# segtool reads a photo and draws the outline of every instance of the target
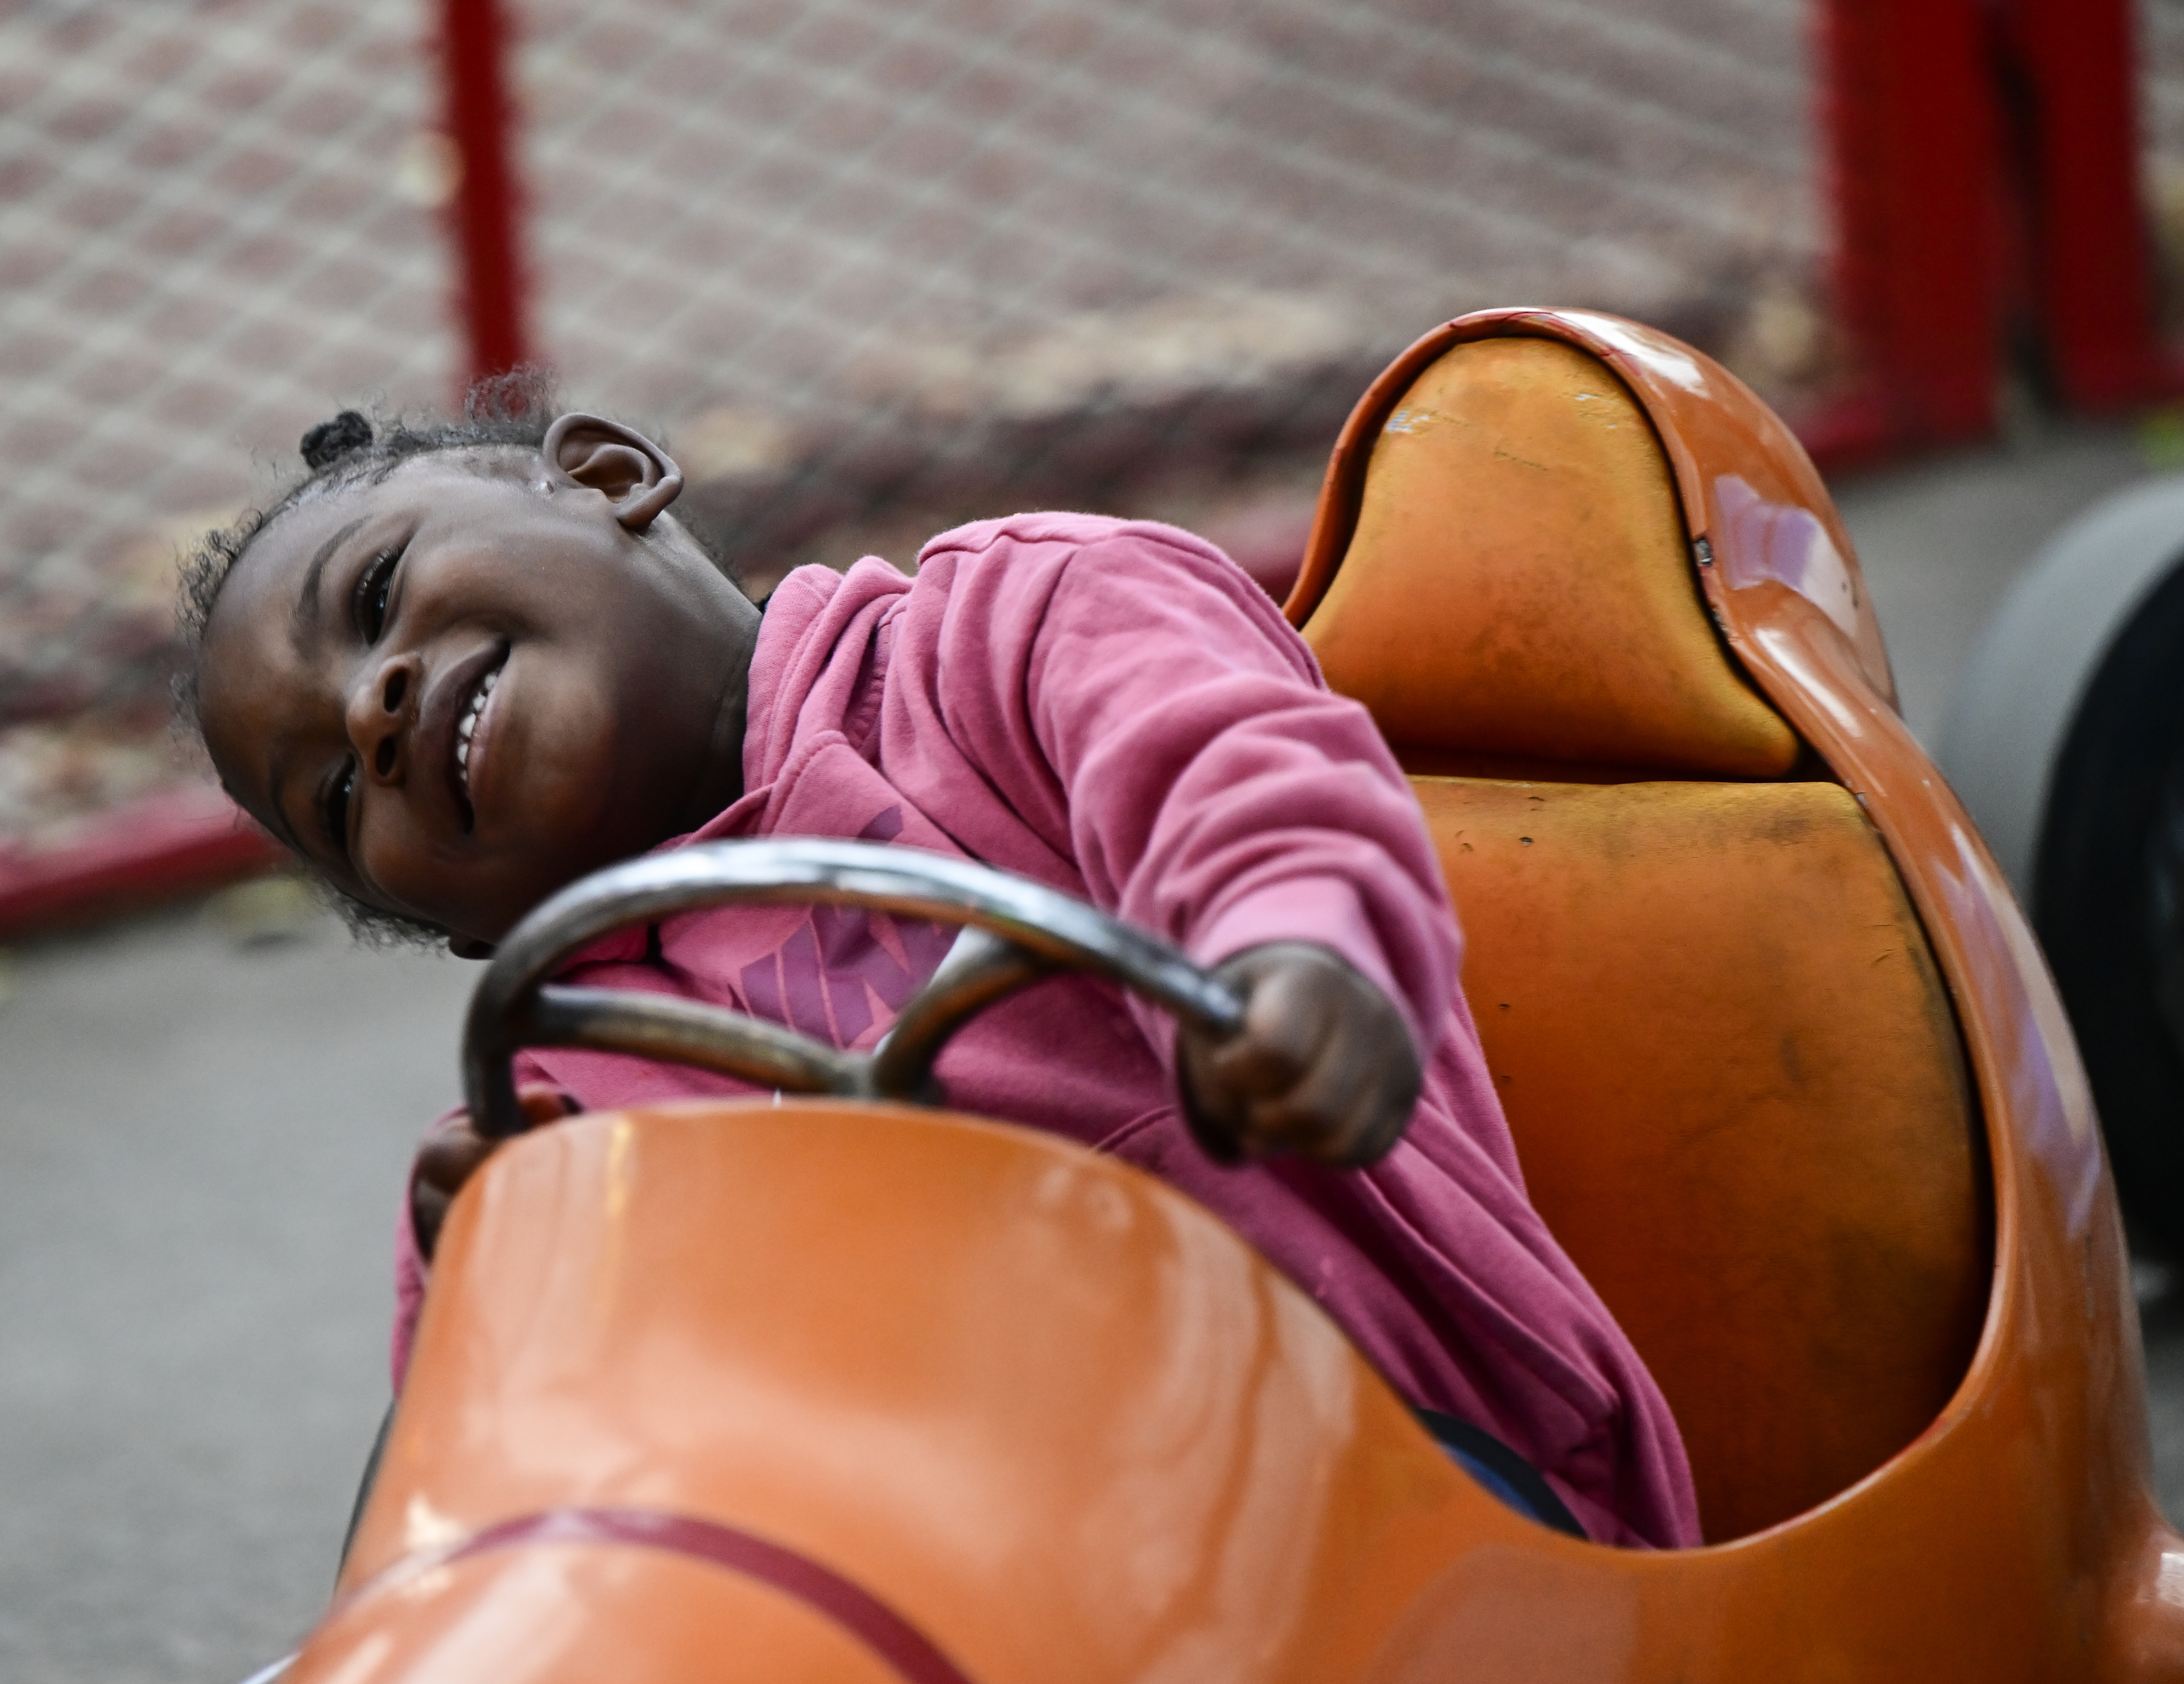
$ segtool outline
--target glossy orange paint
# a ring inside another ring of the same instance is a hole
[[[1923,1432],[1852,1486],[1763,1530],[1687,1553],[1622,1552],[1556,1536],[1504,1510],[1452,1467],[1317,1309],[1207,1214],[1145,1176],[1050,1138],[946,1114],[842,1103],[696,1104],[580,1118],[514,1142],[473,1181],[454,1210],[386,1460],[332,1614],[300,1659],[291,1684],[381,1684],[381,1681],[968,1678],[984,1683],[1184,1679],[1635,1684],[2184,1678],[2184,1548],[2152,1505],[2138,1344],[2114,1203],[2070,1035],[2028,931],[1967,820],[1896,717],[1886,659],[1847,537],[1798,447],[1747,391],[1696,353],[1625,321],[1580,313],[1492,312],[1438,329],[1375,384],[1346,431],[1290,614],[1301,622],[1328,592],[1351,541],[1372,447],[1399,398],[1450,346],[1502,336],[1558,341],[1612,369],[1660,442],[1720,647],[1802,742],[1794,777],[1848,790],[1887,848],[1952,1006],[1992,1162],[1992,1281],[1970,1367]],[[733,1571],[668,1546],[568,1538],[484,1547],[531,1516],[635,1513],[759,1540],[806,1576]],[[1725,1038],[1740,1025],[1719,1007],[1702,1015]],[[1618,782],[1615,753],[1585,776]]]
[[[522,1549],[444,1565],[444,1553],[498,1523],[555,1509],[630,1509],[727,1523],[822,1565],[910,1622],[967,1679],[1093,1684],[1153,1677],[1364,1678],[1448,1565],[1448,1541],[1561,1563],[1610,1554],[1519,1520],[1459,1473],[1311,1302],[1192,1202],[1110,1160],[1032,1132],[906,1109],[792,1100],[780,1106],[696,1104],[578,1118],[515,1142],[459,1199],[443,1242],[412,1372],[332,1620],[300,1662],[299,1681],[466,1678],[482,1652],[506,1657],[493,1678],[595,1679],[561,1652]],[[777,1673],[743,1659],[807,1626],[811,1608],[782,1602],[718,1626],[716,1679],[861,1678],[855,1670]],[[599,1619],[669,1629],[690,1619],[678,1557],[677,1571],[606,1599]],[[566,1551],[571,1582],[604,1570],[604,1551]],[[618,1669],[627,1684],[690,1675]]]
[[[1702,593],[1730,653],[1832,775],[1852,793],[1886,843],[1921,921],[1956,1011],[1986,1131],[1994,1194],[1995,1276],[1971,1369],[1938,1419],[1904,1452],[1831,1502],[1764,1532],[1674,1561],[1688,1582],[1662,1595],[1711,1604],[1724,1642],[1756,1641],[1739,1666],[1664,1654],[1626,1678],[2184,1678],[2184,1542],[2160,1520],[2151,1495],[2141,1353],[2120,1225],[2085,1080],[2058,997],[2025,919],[1959,803],[1901,721],[1881,637],[1847,533],[1809,460],[1775,415],[1719,364],[1661,333],[1595,312],[1502,310],[1462,317],[1424,336],[1393,363],[1354,410],[1336,448],[1289,616],[1302,625],[1327,593],[1351,542],[1373,445],[1403,395],[1451,347],[1500,337],[1547,339],[1596,357],[1636,397],[1666,454]]]
[[[661,1552],[620,1546],[547,1543],[418,1567],[365,1596],[344,1601],[314,1637],[305,1676],[518,1684],[527,1680],[646,1681],[732,1679],[826,1680],[831,1684],[901,1684],[900,1673],[838,1624],[785,1592],[752,1579]]]

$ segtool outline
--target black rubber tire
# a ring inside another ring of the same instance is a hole
[[[2137,1241],[2171,1257],[2184,1257],[2184,568],[2176,568],[2145,598],[2110,645],[2084,693],[2055,764],[2036,855],[2031,910],[2086,1064],[2123,1206]]]

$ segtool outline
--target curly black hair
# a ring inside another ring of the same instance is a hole
[[[202,742],[200,705],[203,644],[208,626],[225,586],[255,539],[275,520],[309,496],[356,483],[376,483],[410,459],[429,454],[499,446],[538,449],[555,413],[551,378],[542,370],[526,368],[476,383],[468,392],[460,421],[401,416],[376,427],[364,414],[350,408],[305,432],[299,445],[306,472],[264,507],[248,511],[227,527],[204,534],[181,559],[177,600],[177,627],[187,658],[174,683],[179,721]],[[426,922],[370,905],[322,881],[320,886],[354,936],[370,946],[439,946],[448,933]]]

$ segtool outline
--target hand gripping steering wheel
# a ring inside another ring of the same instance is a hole
[[[517,1099],[511,1060],[523,1046],[577,1046],[694,1064],[786,1092],[934,1103],[932,1066],[951,1035],[979,1010],[1056,970],[1085,970],[1130,988],[1185,1022],[1224,1038],[1241,1028],[1244,1005],[1234,990],[1167,944],[1070,897],[1007,872],[911,848],[845,841],[800,838],[708,842],[623,863],[577,881],[533,909],[503,942],[473,997],[465,1026],[463,1061],[465,1101],[479,1134],[504,1139],[530,1126]],[[906,1003],[881,1043],[869,1054],[845,1052],[763,1019],[671,996],[554,984],[548,980],[571,957],[612,930],[669,914],[725,904],[843,904],[964,927],[963,932],[930,980]]]

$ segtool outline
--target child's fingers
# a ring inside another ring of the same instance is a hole
[[[1241,953],[1219,967],[1217,974],[1243,994],[1245,1019],[1237,1032],[1222,1040],[1185,1025],[1178,1034],[1178,1071],[1186,1119],[1204,1150],[1218,1163],[1241,1163],[1253,1132],[1248,1109],[1255,1099],[1276,1098],[1290,1091],[1314,1061],[1324,1025],[1290,975],[1301,953],[1309,957],[1317,950],[1270,946]]]
[[[526,1084],[518,1088],[519,1103],[532,1127],[545,1126],[578,1113],[581,1108],[572,1097],[554,1087],[541,1084]]]
[[[415,1160],[413,1180],[451,1197],[499,1144],[476,1135],[465,1117],[459,1125],[437,1131],[421,1145]]]
[[[1377,1043],[1375,1037],[1354,1034],[1331,1036],[1320,1059],[1287,1093],[1250,1105],[1245,1137],[1330,1164],[1355,1166],[1377,1161],[1398,1139],[1417,1100],[1415,1061]]]
[[[412,1225],[421,1253],[429,1261],[454,1197],[502,1143],[480,1137],[468,1114],[458,1113],[438,1124],[421,1145],[413,1164],[410,1195]],[[532,1126],[543,1126],[561,1120],[579,1109],[573,1099],[553,1087],[532,1084],[519,1089],[518,1101]]]
[[[1241,1096],[1269,1097],[1290,1091],[1315,1064],[1339,1014],[1331,1009],[1329,976],[1334,960],[1298,943],[1252,950],[1222,969],[1245,990],[1245,1012],[1240,1032],[1219,1045],[1212,1056],[1217,1074]]]
[[[1407,1125],[1423,1079],[1416,1053],[1399,1014],[1378,988],[1334,956],[1314,948],[1267,949],[1281,962],[1262,975],[1247,1013],[1246,1033],[1273,1040],[1295,1059],[1295,1076],[1286,1085],[1249,1096],[1242,1138],[1245,1148],[1293,1151],[1323,1162],[1348,1165],[1368,1164],[1386,1153]]]
[[[421,1253],[429,1261],[436,1250],[438,1236],[455,1194],[498,1145],[476,1135],[465,1115],[435,1130],[421,1146],[414,1161],[410,1187],[411,1221]]]
[[[1210,1154],[1224,1162],[1289,1150],[1330,1164],[1360,1164],[1376,1160],[1398,1139],[1416,1103],[1422,1074],[1407,1027],[1379,990],[1331,953],[1304,944],[1281,944],[1248,951],[1220,967],[1222,975],[1245,995],[1245,1022],[1236,1035],[1219,1042],[1188,1031],[1179,1037],[1179,1064],[1189,1120]]]
[[[1290,1090],[1308,1066],[1306,1061],[1280,1044],[1269,1042],[1246,1031],[1216,1046],[1207,1058],[1212,1073],[1225,1091],[1240,1101],[1276,1097]]]
[[[453,1198],[448,1192],[420,1180],[412,1180],[410,1196],[411,1230],[420,1254],[428,1264],[435,1254],[437,1240]]]

